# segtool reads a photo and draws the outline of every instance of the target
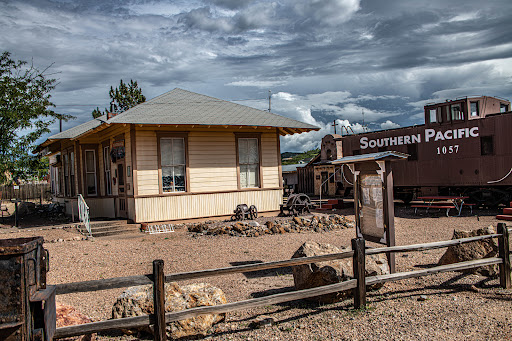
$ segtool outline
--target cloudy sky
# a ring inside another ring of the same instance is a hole
[[[281,151],[302,151],[317,147],[322,136],[333,131],[331,125],[334,119],[359,131],[363,122],[372,130],[398,127],[423,123],[422,107],[427,102],[450,99],[460,96],[487,95],[512,99],[512,1],[457,0],[394,1],[374,0],[179,0],[173,1],[123,0],[62,0],[18,1],[0,0],[0,50],[11,52],[13,58],[31,61],[41,69],[53,63],[51,72],[55,72],[60,84],[53,93],[55,111],[73,115],[77,118],[63,125],[68,128],[91,119],[91,112],[95,107],[106,108],[109,102],[108,89],[121,80],[136,79],[149,99],[177,87],[265,110],[268,106],[268,92],[272,90],[272,112],[319,126],[322,131],[284,137]]]

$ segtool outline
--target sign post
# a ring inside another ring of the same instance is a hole
[[[391,165],[391,161],[401,160],[406,159],[409,155],[401,153],[388,151],[347,157],[330,162],[335,165],[342,164],[347,164],[354,176],[354,201],[356,228],[356,234],[358,238],[362,237],[366,240],[388,246],[395,246],[394,213],[393,190],[393,178]],[[386,253],[391,274],[395,272],[395,257],[394,253]]]

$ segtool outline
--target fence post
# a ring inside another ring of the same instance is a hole
[[[165,315],[165,293],[164,282],[165,284],[164,275],[164,260],[153,260],[153,288],[154,310],[154,318],[155,322],[154,327],[154,341],[167,341]]]
[[[503,259],[503,264],[499,264],[500,280],[500,284],[502,288],[508,289],[512,288],[511,265],[510,260],[509,237],[509,233],[507,227],[505,223],[498,223],[497,233],[502,235],[498,239],[499,258]]]
[[[357,238],[351,240],[352,248],[354,252],[353,261],[353,269],[354,277],[357,281],[357,285],[354,289],[354,305],[355,309],[365,308],[366,304],[366,294],[365,271],[365,242],[364,238]]]

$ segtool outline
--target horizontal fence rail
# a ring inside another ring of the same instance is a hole
[[[208,306],[193,308],[171,313],[165,313],[165,320],[167,323],[206,314],[217,314],[258,307],[266,305],[280,303],[342,291],[352,289],[356,287],[356,280],[350,280],[345,282],[308,289],[278,294],[213,306]],[[108,330],[126,328],[126,329],[146,326],[153,323],[154,319],[149,315],[148,315],[96,322],[73,326],[57,328],[54,338],[61,338],[86,334]]]
[[[490,235],[485,235],[451,240],[419,244],[406,245],[402,246],[397,246],[378,248],[366,249],[366,255],[370,255],[379,254],[390,252],[404,252],[421,251],[437,249],[467,243],[488,239],[500,237],[502,234],[488,234]]]
[[[154,260],[154,273],[146,275],[125,277],[61,284],[57,285],[57,294],[63,294],[101,290],[125,287],[134,285],[153,284],[153,279],[157,279],[154,289],[154,300],[155,312],[160,312],[158,316],[154,314],[88,323],[80,325],[56,328],[55,339],[94,333],[115,329],[127,329],[147,326],[153,324],[155,328],[155,340],[166,340],[165,323],[177,321],[206,314],[217,314],[259,307],[270,304],[275,304],[324,295],[346,290],[354,289],[354,304],[357,309],[366,306],[366,286],[369,285],[419,277],[446,272],[459,271],[497,264],[500,266],[500,286],[507,288],[512,288],[509,242],[509,230],[502,222],[498,226],[498,233],[494,234],[429,243],[366,249],[364,239],[360,238],[351,240],[354,251],[318,256],[297,258],[287,260],[235,266],[222,268],[163,275],[163,260]],[[156,302],[162,299],[163,282],[193,279],[237,273],[279,268],[345,258],[352,258],[355,278],[344,282],[313,288],[277,294],[219,305],[198,307],[175,312],[165,313],[165,302]],[[364,277],[365,257],[370,255],[393,252],[406,252],[430,250],[488,239],[498,237],[498,257],[473,260],[423,269],[368,277]]]
[[[245,272],[250,272],[312,263],[320,261],[326,261],[338,259],[351,258],[355,252],[348,251],[346,252],[317,256],[297,258],[280,261],[251,264],[228,267],[224,268],[203,270],[173,274],[165,276],[165,282],[193,279],[230,274]],[[112,289],[138,285],[153,284],[153,274],[123,277],[60,284],[56,285],[56,295],[64,294]]]

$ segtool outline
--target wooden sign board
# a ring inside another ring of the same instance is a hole
[[[360,227],[360,233],[368,238],[369,236],[381,243],[385,244],[385,235],[383,206],[383,185],[380,175],[362,174],[359,182],[360,190]]]
[[[347,165],[354,177],[354,200],[356,227],[356,233],[357,237],[362,237],[366,240],[388,246],[395,246],[394,210],[393,195],[393,178],[391,165],[391,161],[404,160],[410,155],[397,152],[391,151],[381,152],[346,157],[330,162],[334,165]],[[395,256],[393,252],[388,252],[387,256],[391,274],[395,272]]]

